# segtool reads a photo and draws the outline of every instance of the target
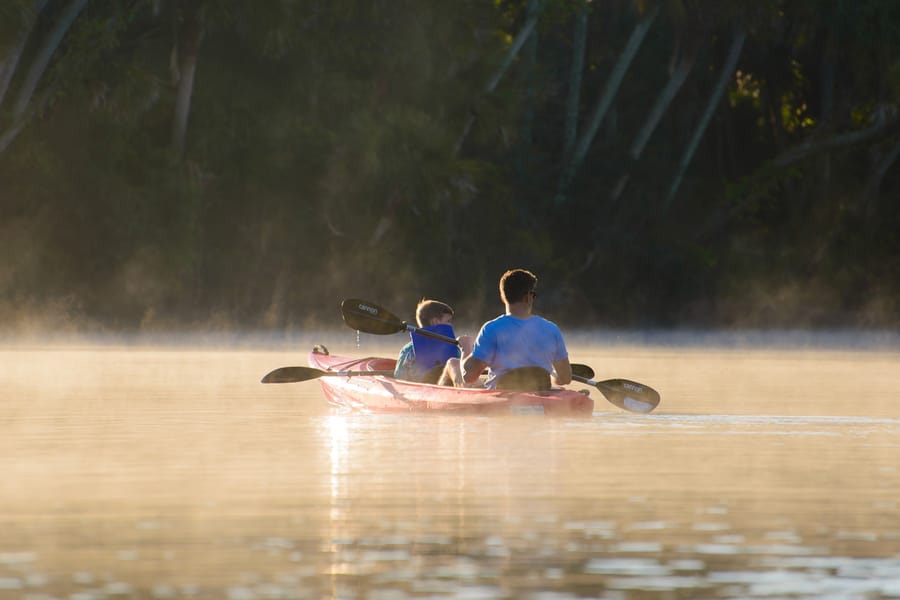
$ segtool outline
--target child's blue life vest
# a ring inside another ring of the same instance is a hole
[[[421,375],[439,365],[443,366],[448,358],[457,358],[461,355],[458,346],[452,343],[442,341],[417,334],[412,331],[411,336],[414,349],[416,369]],[[452,339],[456,337],[452,326],[448,324],[440,324],[422,328],[423,329]]]

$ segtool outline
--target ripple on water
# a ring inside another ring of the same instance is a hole
[[[588,560],[583,571],[590,574],[607,575],[627,575],[644,577],[663,576],[670,574],[670,570],[656,560],[647,558],[636,558],[632,559],[620,558],[595,558]]]
[[[5,591],[19,590],[23,588],[23,582],[20,578],[16,577],[0,577],[0,591]]]
[[[612,589],[627,590],[658,591],[672,591],[682,589],[695,589],[709,587],[709,583],[700,577],[692,576],[683,576],[673,575],[671,576],[646,576],[639,579],[613,578],[607,580],[606,585]]]
[[[658,553],[662,551],[663,547],[661,543],[650,541],[652,542],[621,542],[609,545],[609,551],[615,553],[638,553],[647,554]]]
[[[37,558],[37,554],[29,551],[25,551],[21,552],[0,552],[0,566],[17,566],[35,562]]]

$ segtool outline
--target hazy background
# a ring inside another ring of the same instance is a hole
[[[531,267],[541,279],[538,310],[567,326],[639,328],[897,328],[900,318],[899,203],[900,5],[893,0],[724,1],[437,0],[206,0],[4,0],[0,5],[0,333],[252,330],[297,331],[339,324],[339,301],[354,294],[381,303],[408,319],[421,296],[444,298],[474,325],[499,311],[495,281],[509,267]]]

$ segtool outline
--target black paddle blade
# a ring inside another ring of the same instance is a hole
[[[571,365],[573,377],[574,376],[582,377],[588,379],[592,379],[595,374],[593,369],[589,366],[584,364],[572,363]]]
[[[381,335],[397,333],[406,329],[406,323],[381,306],[364,300],[356,299],[345,299],[341,305],[342,316],[346,325],[353,329],[367,333]]]
[[[610,402],[621,409],[631,412],[640,413],[649,413],[657,407],[660,401],[660,396],[657,391],[643,384],[625,379],[612,379],[596,383],[596,386]]]
[[[326,372],[315,368],[298,366],[292,366],[288,367],[281,367],[270,372],[262,378],[261,383],[289,383],[300,382],[318,378],[326,374]]]

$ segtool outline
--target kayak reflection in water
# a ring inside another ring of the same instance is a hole
[[[561,332],[556,324],[532,313],[537,294],[536,287],[538,279],[532,272],[522,269],[513,269],[504,273],[499,282],[500,296],[506,308],[505,314],[485,323],[477,336],[472,353],[462,359],[462,372],[466,385],[476,382],[484,369],[490,367],[490,372],[484,387],[494,389],[512,389],[535,390],[549,389],[551,384],[564,385],[572,381],[572,372],[565,343]],[[447,370],[451,369],[452,358],[447,361]]]
[[[454,310],[447,304],[436,300],[424,299],[416,307],[416,319],[420,328],[448,338],[457,339],[458,345],[417,334],[411,333],[411,341],[402,348],[397,359],[394,376],[399,379],[428,383],[439,383],[443,385],[455,385],[456,381],[463,383],[460,368],[460,360],[472,352],[473,342],[471,336],[462,336],[456,338],[452,325]],[[455,361],[454,366],[449,371],[445,369],[445,365],[451,359]]]

